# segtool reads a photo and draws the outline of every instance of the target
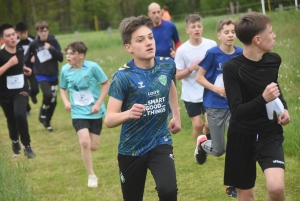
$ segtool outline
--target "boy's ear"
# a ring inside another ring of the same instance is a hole
[[[188,35],[189,34],[188,29],[186,26],[185,31]]]
[[[217,36],[217,37],[220,41],[221,40],[220,35],[221,35],[218,31]]]
[[[130,44],[125,44],[124,47],[127,52],[131,54],[133,53],[132,49]]]
[[[85,58],[85,54],[81,53],[79,55],[80,59],[84,59]]]
[[[258,35],[257,35],[253,37],[252,42],[257,45],[259,45],[261,42],[260,36]]]

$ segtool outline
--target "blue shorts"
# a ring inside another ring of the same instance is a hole
[[[194,117],[200,115],[204,115],[205,112],[206,114],[206,108],[204,107],[202,102],[197,103],[189,102],[184,101],[185,107],[187,111],[189,117]]]

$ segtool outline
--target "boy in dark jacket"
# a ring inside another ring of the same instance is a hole
[[[61,51],[61,47],[55,37],[49,34],[49,30],[48,23],[42,20],[37,22],[35,26],[38,36],[35,40],[30,43],[28,50],[25,56],[25,64],[30,62],[30,58],[34,55],[35,59],[33,71],[36,76],[37,80],[39,84],[43,94],[43,98],[42,105],[40,109],[39,120],[49,132],[52,132],[53,130],[50,124],[50,122],[56,106],[56,99],[58,84],[58,72],[59,74],[58,65],[58,61],[61,62],[63,61],[63,55]]]

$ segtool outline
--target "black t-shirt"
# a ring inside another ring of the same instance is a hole
[[[226,94],[231,114],[230,124],[229,129],[234,129],[238,132],[246,134],[256,134],[270,131],[274,129],[283,129],[277,122],[277,116],[275,112],[273,120],[269,120],[266,109],[266,102],[262,95],[267,85],[271,84],[272,82],[277,83],[279,68],[282,60],[278,54],[269,52],[264,54],[261,60],[257,62],[252,61],[248,59],[242,54],[230,60],[224,65],[223,76]],[[285,109],[287,109],[287,105],[280,90],[280,94],[279,98],[283,104]]]
[[[11,67],[5,72],[0,77],[0,100],[3,101],[7,102],[10,101],[11,96],[17,93],[19,93],[25,90],[25,86],[22,87],[24,88],[16,89],[8,89],[7,86],[7,77],[10,76],[14,75],[18,75],[22,74],[24,77],[23,70],[23,66],[24,52],[22,48],[17,48],[17,52],[14,54],[12,54],[6,51],[5,48],[1,50],[0,51],[0,68],[10,60],[10,58],[16,55],[17,55],[18,60],[18,64],[15,65]]]
[[[32,42],[34,40],[34,36],[28,35],[28,37],[24,40],[18,39],[17,43],[17,47],[22,47],[24,50],[24,54],[25,56],[26,52],[28,49],[30,42]]]

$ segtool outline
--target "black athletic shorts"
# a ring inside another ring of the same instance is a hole
[[[244,189],[248,189],[253,188],[255,184],[256,174],[256,162],[258,162],[263,172],[266,168],[273,168],[277,167],[285,169],[284,160],[284,154],[282,145],[284,138],[282,129],[267,133],[261,134],[254,134],[252,135],[234,132],[229,127],[225,161],[224,185],[233,186],[237,188]]]
[[[92,133],[98,135],[100,135],[102,128],[102,118],[98,118],[100,119],[72,119],[72,124],[75,129],[76,133],[77,132],[82,129],[87,128],[91,134]]]
[[[184,101],[185,107],[187,111],[189,117],[194,117],[200,115],[204,115],[202,114],[206,113],[206,108],[204,107],[202,102],[197,103],[189,102]]]

